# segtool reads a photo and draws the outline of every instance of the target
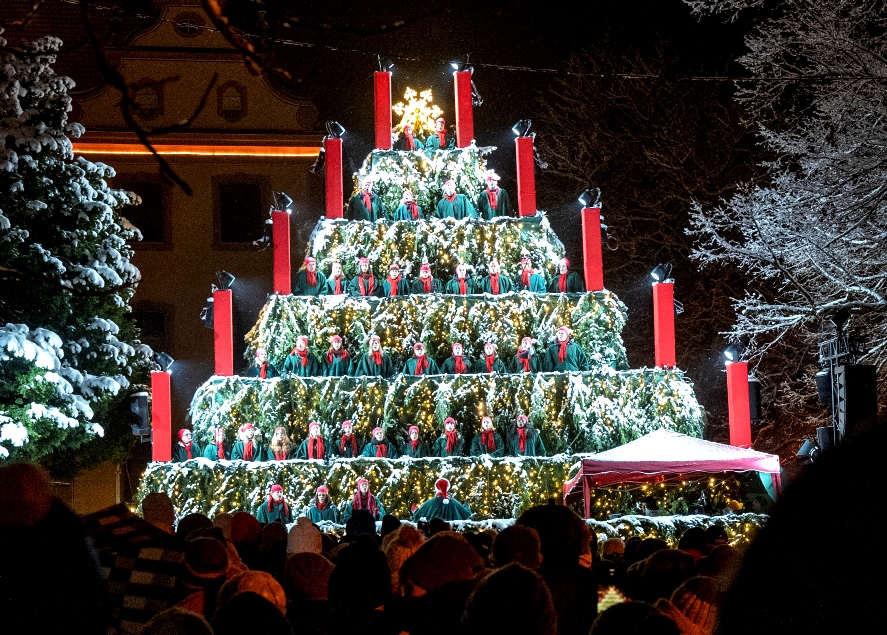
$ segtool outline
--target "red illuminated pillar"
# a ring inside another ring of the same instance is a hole
[[[215,365],[214,374],[220,376],[233,376],[233,292],[229,290],[215,290],[213,294],[214,304],[214,343]]]
[[[660,368],[676,366],[675,353],[675,326],[674,322],[675,314],[674,305],[673,282],[653,282],[653,306],[655,353],[655,365]]]
[[[730,445],[741,447],[752,447],[749,397],[748,374],[748,366],[746,362],[731,362],[727,361],[726,366],[729,418]]]
[[[601,207],[593,207],[591,208],[583,208],[581,212],[583,239],[584,275],[587,291],[600,291],[604,289],[602,254]]]
[[[169,371],[151,371],[152,405],[152,462],[169,462],[171,458],[171,379]]]
[[[341,138],[324,138],[325,158],[326,218],[342,218],[344,205],[343,200],[343,143]]]
[[[375,148],[383,150],[392,150],[391,73],[387,71],[376,71],[374,75],[375,117]]]
[[[460,148],[468,147],[474,139],[472,94],[471,79],[471,71],[456,71],[454,75],[456,110],[456,145]]]
[[[283,211],[275,211],[271,213],[273,225],[273,289],[274,293],[288,296],[291,292],[290,213]]]
[[[516,149],[516,157],[518,200],[518,210],[519,216],[531,216],[536,214],[536,194],[534,170],[535,166],[532,137],[519,137],[515,139]]]

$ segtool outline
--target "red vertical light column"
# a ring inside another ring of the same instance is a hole
[[[213,292],[214,304],[214,343],[215,365],[214,374],[220,376],[233,376],[233,292],[229,290],[217,290]]]
[[[152,439],[152,462],[169,462],[171,458],[171,380],[170,373],[165,371],[151,371],[152,406],[151,411]]]
[[[601,207],[583,208],[581,212],[583,239],[584,276],[587,291],[603,291],[604,285],[602,255]]]
[[[392,150],[391,73],[387,71],[376,71],[374,75],[375,119],[375,148],[383,150]]]
[[[454,79],[456,110],[456,145],[460,148],[468,147],[474,139],[472,94],[471,83],[471,73],[467,71],[456,71],[454,75]]]
[[[273,225],[273,290],[275,294],[286,295],[291,294],[291,258],[290,213],[283,211],[275,211],[271,213]]]
[[[752,442],[751,435],[751,428],[748,379],[748,366],[746,362],[726,362],[726,369],[729,416],[729,427],[730,445],[741,447],[751,447]]]
[[[516,157],[518,200],[518,216],[531,216],[536,214],[535,164],[533,148],[533,139],[529,137],[519,137],[515,139],[516,149]]]
[[[328,138],[324,139],[325,157],[326,218],[342,218],[344,205],[343,198],[343,143],[341,138]]]
[[[657,282],[652,285],[653,289],[653,309],[655,352],[655,365],[660,368],[676,366],[675,341],[675,325],[674,321],[675,315],[674,305],[673,282]]]

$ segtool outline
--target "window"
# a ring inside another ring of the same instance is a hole
[[[217,108],[219,116],[230,122],[236,122],[242,119],[247,114],[247,95],[246,88],[237,82],[233,81],[228,81],[217,88]]]
[[[267,214],[263,202],[267,188],[264,178],[242,175],[214,178],[214,194],[217,213],[217,243],[221,245],[228,244],[252,248],[251,243],[262,237]]]
[[[151,347],[154,352],[169,351],[171,343],[167,336],[168,330],[167,317],[166,312],[158,308],[146,308],[142,309],[134,309],[131,315],[139,330],[140,334],[139,338],[141,342]]]
[[[124,206],[120,212],[130,223],[139,229],[142,235],[142,241],[133,243],[134,248],[141,248],[155,249],[169,246],[168,220],[166,212],[164,187],[156,175],[145,175],[141,176],[124,176],[118,187],[123,190],[133,192],[141,198],[141,204]]]
[[[181,36],[187,38],[193,38],[202,34],[204,22],[199,14],[192,12],[181,12],[173,20],[173,25],[176,32]]]

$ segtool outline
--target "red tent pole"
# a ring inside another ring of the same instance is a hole
[[[222,376],[233,376],[233,291],[229,290],[217,290],[213,292],[214,328],[215,375]]]
[[[171,458],[171,377],[168,371],[151,371],[152,405],[152,462],[169,462]]]
[[[727,362],[726,366],[729,418],[729,425],[730,445],[741,447],[752,447],[748,378],[748,366],[746,362]]]
[[[581,212],[583,244],[584,268],[586,291],[602,291],[604,288],[602,254],[601,223],[601,207],[583,208]]]
[[[672,281],[652,283],[654,303],[653,307],[655,352],[655,363],[658,368],[676,367],[675,340],[675,317],[673,283]]]
[[[455,99],[456,105],[456,144],[458,148],[468,147],[474,139],[472,94],[471,83],[471,71],[455,71],[454,76]]]
[[[374,75],[375,127],[375,148],[382,150],[392,150],[392,145],[391,72],[385,71],[376,71]]]
[[[327,218],[342,218],[344,205],[343,198],[343,143],[341,138],[328,138],[323,141],[325,152],[325,172],[326,206],[325,214]]]
[[[291,255],[290,214],[285,211],[275,211],[271,213],[273,226],[273,289],[275,294],[286,295],[291,294]]]

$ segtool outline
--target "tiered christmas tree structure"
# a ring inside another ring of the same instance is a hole
[[[203,445],[220,426],[232,443],[241,424],[252,421],[267,442],[276,426],[284,425],[295,442],[306,437],[308,421],[320,421],[326,440],[337,439],[341,422],[349,418],[364,443],[378,425],[399,448],[413,424],[429,444],[439,435],[445,418],[455,417],[468,447],[484,415],[491,415],[502,438],[521,412],[542,435],[548,457],[388,459],[369,458],[249,463],[197,459],[183,463],[153,463],[144,476],[141,492],[165,491],[171,495],[180,514],[252,511],[274,483],[281,483],[291,503],[299,509],[309,503],[317,486],[325,484],[338,505],[352,498],[358,478],[365,477],[389,513],[408,519],[413,508],[432,496],[436,478],[449,478],[453,495],[470,506],[476,519],[514,518],[524,508],[563,497],[563,487],[583,454],[611,449],[661,427],[700,438],[704,416],[682,371],[671,368],[629,370],[620,334],[626,320],[626,308],[615,295],[606,290],[583,293],[477,295],[415,295],[387,298],[271,295],[247,338],[247,359],[262,345],[278,369],[301,335],[309,337],[311,351],[320,358],[326,352],[331,334],[340,334],[354,359],[367,352],[369,334],[376,334],[397,367],[402,367],[416,341],[425,342],[429,356],[442,363],[457,340],[464,345],[466,358],[477,359],[485,342],[496,341],[500,358],[509,366],[523,336],[532,337],[542,355],[560,326],[567,325],[592,362],[589,372],[399,376],[390,379],[359,377],[257,379],[235,376],[213,376],[195,393],[190,412],[196,440]],[[445,284],[459,262],[470,264],[475,275],[483,275],[491,257],[500,260],[503,275],[516,279],[521,255],[528,255],[549,282],[565,250],[542,211],[531,216],[457,220],[441,219],[366,222],[324,217],[319,221],[307,249],[325,274],[334,260],[341,262],[349,279],[356,275],[357,258],[368,257],[380,283],[390,263],[410,264],[417,274],[420,262],[429,261],[435,277]],[[474,201],[482,190],[487,150],[471,145],[461,149],[410,152],[373,150],[355,179],[355,186],[370,175],[388,210],[396,209],[404,189],[410,188],[423,210],[434,211],[446,179],[455,180],[458,190]],[[618,495],[601,508],[601,513],[617,511],[621,503]]]

